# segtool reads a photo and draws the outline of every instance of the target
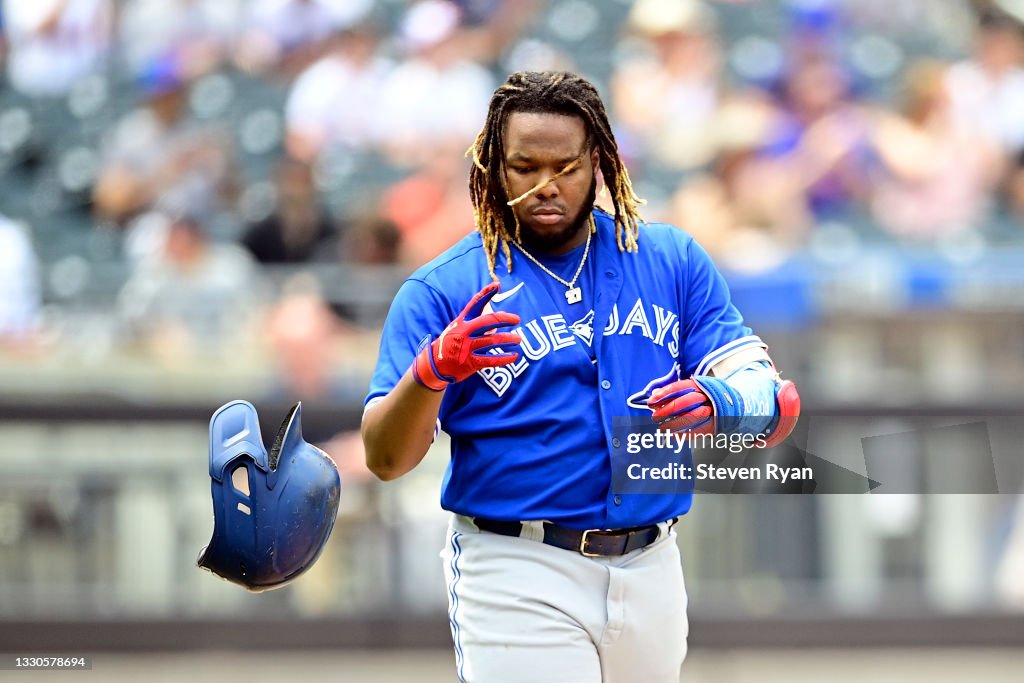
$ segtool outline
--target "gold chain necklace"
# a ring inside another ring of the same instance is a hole
[[[584,253],[580,263],[571,281],[567,281],[556,274],[549,269],[517,242],[512,242],[525,256],[555,280],[567,287],[565,295],[568,304],[574,304],[582,301],[582,293],[581,288],[575,286],[585,264],[588,256],[594,224],[593,223],[593,216],[591,215],[587,230],[587,238]]]

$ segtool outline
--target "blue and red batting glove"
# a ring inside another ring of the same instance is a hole
[[[652,418],[659,426],[677,432],[688,432],[696,434],[734,433],[764,436],[763,445],[771,448],[782,442],[792,431],[800,414],[800,397],[793,382],[776,378],[771,386],[772,403],[767,410],[754,410],[747,406],[742,394],[725,380],[708,376],[695,376],[689,379],[673,381],[652,391],[647,405],[653,412]]]
[[[448,325],[439,337],[424,347],[416,357],[412,365],[413,378],[424,387],[436,391],[442,391],[450,384],[464,380],[482,368],[504,366],[515,362],[519,356],[518,352],[488,353],[492,348],[518,346],[522,338],[514,332],[497,332],[496,330],[516,325],[521,321],[518,315],[506,312],[482,313],[490,300],[500,290],[500,284],[492,282],[477,293],[466,306],[457,318]]]
[[[690,432],[696,434],[713,434],[715,430],[714,411],[710,398],[692,378],[672,382],[653,391],[648,401],[648,406],[653,412],[652,419],[661,427],[677,432]]]

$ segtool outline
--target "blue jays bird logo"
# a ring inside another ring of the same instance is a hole
[[[585,341],[588,346],[592,346],[594,337],[593,324],[595,315],[592,309],[581,319],[569,325],[569,328],[576,336]]]
[[[647,402],[654,391],[682,378],[680,365],[677,361],[668,372],[661,376],[652,380],[640,391],[629,396],[627,400],[627,405],[632,408],[646,410],[650,410]]]

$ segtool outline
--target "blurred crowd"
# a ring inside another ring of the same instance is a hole
[[[633,166],[655,163],[683,174],[663,208],[666,219],[687,229],[727,265],[758,264],[757,255],[802,247],[816,228],[831,221],[870,224],[893,241],[932,240],[978,231],[996,217],[1024,218],[1024,196],[1020,191],[1024,145],[1024,31],[1019,18],[994,5],[938,3],[937,12],[962,9],[958,24],[971,29],[965,54],[949,58],[927,53],[909,54],[899,47],[899,11],[888,12],[882,3],[795,2],[790,5],[785,33],[777,45],[749,43],[741,53],[724,54],[714,14],[707,5],[638,0],[631,14],[631,29],[642,39],[634,54],[616,67],[611,83],[614,107]],[[748,77],[743,83],[729,82],[722,76],[727,55],[740,62]],[[890,38],[880,33],[854,38],[856,31],[888,24]],[[926,19],[922,3],[908,18]],[[905,12],[916,3],[895,3]]]
[[[691,232],[726,269],[768,269],[807,245],[821,226],[839,224],[892,243],[926,243],[969,235],[988,239],[992,225],[1012,226],[1024,217],[1024,30],[1014,2],[785,0],[767,3],[736,0],[567,0],[555,4],[527,0],[3,0],[0,26],[4,82],[0,116],[0,151],[7,155],[2,172],[31,179],[47,140],[19,147],[17,111],[65,107],[88,112],[96,91],[108,92],[94,148],[59,163],[62,182],[76,186],[82,228],[111,236],[129,274],[113,305],[121,335],[156,355],[180,355],[208,349],[258,326],[268,344],[300,365],[323,355],[321,339],[367,323],[324,294],[321,282],[303,275],[306,265],[389,266],[406,273],[473,229],[464,153],[482,124],[491,92],[512,69],[577,69],[598,82],[649,220],[666,220]],[[0,206],[0,343],[10,348],[31,343],[47,296],[40,217]],[[229,116],[227,102],[249,88],[270,94],[252,109]],[[283,266],[296,276],[282,284],[266,277]],[[308,391],[322,385],[311,370]]]

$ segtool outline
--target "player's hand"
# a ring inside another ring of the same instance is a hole
[[[442,391],[450,384],[464,380],[482,368],[504,366],[515,362],[519,356],[517,352],[489,353],[495,347],[518,346],[522,338],[516,333],[495,331],[517,325],[521,318],[514,313],[500,312],[482,313],[488,302],[500,290],[500,284],[492,282],[475,295],[456,319],[449,324],[437,339],[425,347],[417,356],[412,366],[413,377],[420,384],[434,391]]]
[[[688,432],[696,434],[713,434],[715,430],[714,415],[711,399],[693,379],[684,379],[675,381],[654,390],[647,402],[648,406],[653,412],[652,419],[661,427],[676,432]]]

